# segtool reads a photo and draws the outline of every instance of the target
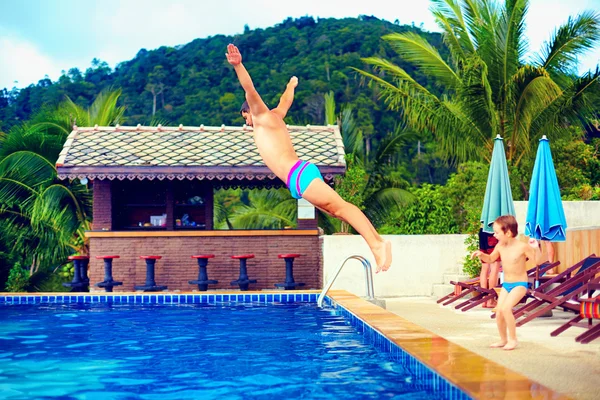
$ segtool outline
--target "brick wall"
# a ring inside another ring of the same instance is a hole
[[[92,230],[112,230],[112,210],[111,187],[111,181],[107,180],[93,180],[93,215]]]
[[[198,237],[90,238],[90,291],[104,291],[93,284],[104,280],[104,265],[102,260],[94,259],[98,255],[118,255],[122,257],[113,261],[113,278],[118,281],[122,281],[124,285],[115,287],[113,291],[133,291],[135,285],[144,285],[146,273],[146,262],[138,257],[142,255],[162,255],[162,259],[157,261],[155,269],[155,280],[157,285],[167,285],[169,290],[179,290],[186,291],[197,290],[197,286],[188,284],[189,280],[198,279],[198,262],[190,256],[196,254],[214,254],[215,258],[209,260],[207,269],[209,279],[219,280],[218,285],[210,285],[208,289],[240,289],[229,284],[239,277],[239,261],[230,258],[231,255],[254,253],[255,259],[248,259],[247,268],[249,279],[258,279],[257,284],[250,284],[249,290],[275,289],[274,284],[285,281],[285,261],[277,257],[278,254],[297,253],[303,255],[294,262],[294,281],[306,283],[305,289],[321,289],[322,271],[322,240],[316,236],[245,236],[223,237]]]

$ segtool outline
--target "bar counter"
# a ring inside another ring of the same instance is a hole
[[[155,280],[157,286],[167,286],[167,291],[183,291],[198,290],[198,285],[191,285],[187,281],[199,279],[198,261],[191,256],[198,255],[215,255],[208,262],[206,269],[210,280],[218,280],[218,284],[211,284],[208,290],[234,290],[238,287],[230,283],[240,276],[240,261],[231,256],[253,254],[254,258],[247,259],[247,273],[249,279],[256,279],[258,283],[250,284],[248,290],[276,289],[275,284],[286,281],[286,265],[283,259],[277,257],[281,254],[301,254],[293,263],[294,281],[306,283],[302,289],[318,289],[322,287],[322,240],[318,229],[250,230],[150,230],[127,230],[110,231],[106,230],[95,230],[86,232],[86,236],[89,240],[90,254],[89,273],[91,291],[99,292],[104,290],[94,285],[104,280],[104,261],[98,256],[119,255],[113,260],[112,273],[114,280],[123,282],[122,286],[115,286],[114,291],[133,291],[135,286],[144,284],[146,277],[146,262],[140,256],[162,256],[155,263]]]

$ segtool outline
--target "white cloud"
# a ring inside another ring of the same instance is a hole
[[[41,51],[34,45],[22,39],[9,36],[0,37],[0,52],[3,61],[0,64],[0,88],[4,88],[23,87],[38,81],[44,77],[44,75],[49,75],[51,79],[56,79],[60,73],[60,69],[52,59]]]
[[[14,87],[22,88],[36,83],[47,75],[52,81],[56,81],[60,76],[63,70],[67,70],[73,67],[87,65],[79,60],[56,59],[46,54],[31,42],[10,34],[3,34],[0,38],[0,53],[2,61],[0,64],[0,89],[6,88],[11,89]]]

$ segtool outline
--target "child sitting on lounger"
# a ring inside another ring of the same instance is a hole
[[[267,167],[278,177],[287,184],[294,198],[304,198],[318,208],[349,224],[365,239],[373,254],[377,265],[376,272],[388,270],[392,261],[391,242],[383,239],[377,232],[371,223],[358,207],[343,200],[329,185],[325,183],[318,169],[315,165],[299,159],[293,147],[286,125],[283,120],[293,100],[294,90],[298,83],[296,76],[291,78],[284,93],[281,97],[279,106],[270,111],[256,90],[249,74],[242,63],[242,57],[236,45],[228,44],[226,56],[227,60],[233,67],[240,83],[246,94],[247,106],[242,108],[241,112],[248,125],[254,127],[254,139],[259,153]]]
[[[497,285],[500,266],[500,259],[493,263],[489,263],[481,262],[482,265],[480,275],[480,287],[484,289],[488,289],[492,290]],[[492,234],[485,232],[482,227],[479,232],[479,250],[488,255],[492,253],[498,241]],[[497,303],[495,299],[492,299],[483,304],[483,308],[495,308]]]
[[[489,346],[506,350],[511,350],[517,347],[516,326],[512,310],[515,305],[525,296],[528,286],[528,279],[526,269],[526,260],[531,259],[539,263],[541,255],[537,241],[533,238],[529,240],[529,245],[517,240],[518,226],[516,219],[510,215],[497,217],[493,225],[494,237],[499,241],[493,252],[489,255],[479,250],[474,252],[471,257],[478,257],[482,262],[493,263],[501,257],[503,261],[504,280],[496,308],[496,321],[501,340]]]

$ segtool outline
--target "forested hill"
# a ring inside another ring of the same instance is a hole
[[[55,82],[46,79],[21,90],[3,90],[0,99],[0,130],[7,132],[12,125],[26,119],[43,105],[59,102],[67,95],[78,104],[87,106],[104,87],[122,88],[122,102],[127,107],[125,124],[151,123],[154,106],[156,118],[171,124],[198,125],[243,124],[238,110],[245,97],[233,70],[225,59],[226,45],[231,42],[239,46],[243,60],[264,100],[271,106],[275,106],[290,77],[296,75],[299,79],[294,105],[286,122],[296,124],[319,124],[324,122],[323,94],[334,91],[337,106],[351,104],[355,110],[358,124],[367,135],[383,135],[394,128],[398,116],[386,111],[382,103],[351,67],[367,68],[360,57],[382,56],[402,66],[412,73],[413,69],[397,57],[396,53],[380,38],[391,32],[418,31],[445,55],[440,34],[424,32],[415,27],[396,24],[372,17],[362,16],[358,18],[335,19],[289,18],[274,27],[250,30],[246,25],[244,33],[236,36],[219,35],[193,41],[177,47],[163,47],[150,51],[143,49],[131,60],[120,63],[113,72],[104,61],[95,60],[84,73],[75,68],[68,71]],[[419,82],[431,88],[434,83],[417,74]]]

